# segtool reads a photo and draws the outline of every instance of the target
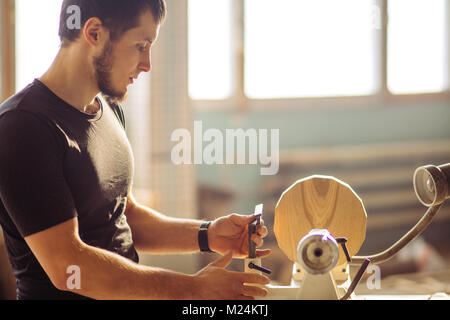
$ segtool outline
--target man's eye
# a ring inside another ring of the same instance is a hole
[[[146,45],[139,45],[137,46],[139,51],[144,52],[146,51],[147,47]]]

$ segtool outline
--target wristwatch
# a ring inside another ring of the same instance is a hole
[[[199,247],[201,252],[212,252],[214,251],[210,250],[208,242],[208,229],[211,223],[211,221],[208,221],[201,224],[198,234],[198,241]]]

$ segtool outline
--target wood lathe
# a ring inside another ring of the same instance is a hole
[[[282,194],[275,208],[274,231],[279,247],[293,264],[292,278],[289,286],[267,285],[268,294],[265,299],[282,300],[318,299],[325,300],[369,299],[384,299],[379,296],[356,296],[354,290],[369,264],[378,264],[390,259],[409,243],[424,231],[449,195],[450,185],[450,163],[439,166],[428,165],[418,168],[413,175],[414,190],[421,203],[428,207],[426,213],[412,229],[385,251],[369,256],[355,256],[365,239],[367,215],[362,201],[349,185],[331,176],[315,175],[297,181]],[[261,259],[256,257],[256,249],[250,238],[260,220],[258,219],[249,226],[249,257],[244,261],[245,272],[264,273],[271,273],[261,265]],[[357,274],[351,280],[349,269],[350,264],[360,266]],[[262,204],[255,207],[255,213],[262,213]],[[425,295],[421,298],[430,297]]]

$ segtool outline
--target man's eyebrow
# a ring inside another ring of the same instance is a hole
[[[151,45],[153,43],[153,39],[149,38],[145,38],[144,40],[149,42]]]

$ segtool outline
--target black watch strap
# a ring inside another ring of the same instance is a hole
[[[211,223],[211,221],[207,221],[209,222],[204,222],[200,227],[198,234],[198,241],[199,247],[201,252],[214,252],[210,250],[208,242],[208,230],[209,226]]]

